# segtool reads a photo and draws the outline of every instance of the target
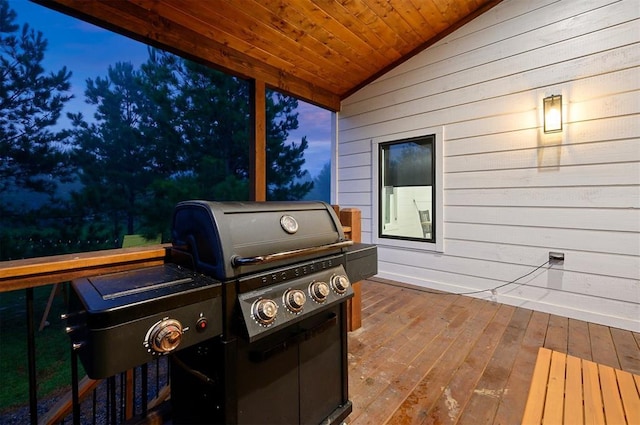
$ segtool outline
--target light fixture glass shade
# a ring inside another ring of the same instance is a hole
[[[553,95],[543,99],[544,127],[544,133],[549,133],[562,131],[562,95]]]

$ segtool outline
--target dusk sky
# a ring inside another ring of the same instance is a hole
[[[66,112],[88,111],[88,107],[84,102],[85,83],[88,78],[105,77],[109,65],[119,62],[131,62],[136,68],[147,59],[147,46],[139,42],[33,3],[27,0],[9,0],[9,5],[17,14],[16,23],[22,25],[27,22],[35,31],[41,31],[48,42],[48,46],[43,63],[46,72],[57,71],[65,65],[72,73],[72,86],[71,90],[75,97],[68,105]],[[331,138],[330,131],[330,112],[301,101],[298,108],[300,126],[298,130],[290,133],[289,140],[298,143],[305,134],[310,146],[305,152],[307,170],[315,177],[325,163],[330,161]],[[90,113],[84,112],[85,117],[93,115],[89,108]]]

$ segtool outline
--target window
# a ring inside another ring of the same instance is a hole
[[[379,237],[407,239],[409,240],[435,242],[435,238],[433,217],[434,213],[433,202],[435,198],[434,173],[435,169],[434,162],[435,134],[426,136],[379,144],[380,169],[379,174],[380,185],[379,204]]]
[[[431,128],[398,133],[372,140],[372,160],[373,194],[372,242],[384,246],[444,252],[442,195],[443,191],[443,127]]]

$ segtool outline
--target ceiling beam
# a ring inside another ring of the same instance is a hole
[[[153,2],[140,0],[135,3],[127,0],[91,1],[63,0],[33,0],[34,2],[139,41],[204,64],[241,78],[263,81],[270,88],[333,111],[340,111],[340,97],[316,84],[304,80],[282,70],[251,57],[211,38],[205,37],[191,28],[180,25],[162,16],[153,10]]]

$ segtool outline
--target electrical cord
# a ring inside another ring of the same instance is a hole
[[[433,294],[450,295],[470,295],[477,294],[485,292],[492,292],[509,285],[518,283],[518,281],[534,273],[538,270],[551,263],[551,260],[547,260],[547,261],[531,270],[531,271],[509,282],[496,286],[496,287],[480,290],[465,292],[460,292],[454,293],[448,292],[424,291]]]

